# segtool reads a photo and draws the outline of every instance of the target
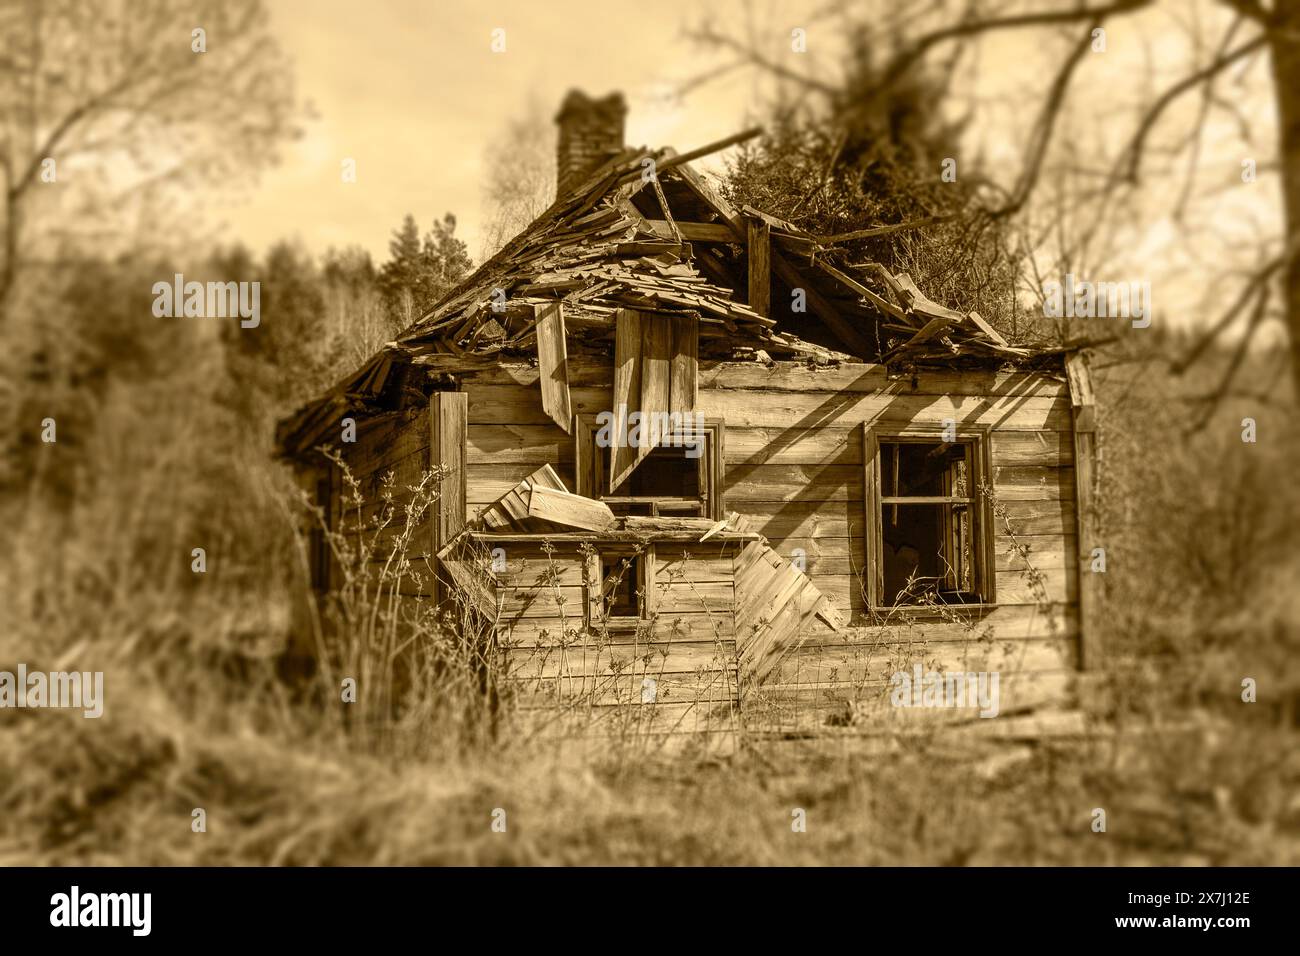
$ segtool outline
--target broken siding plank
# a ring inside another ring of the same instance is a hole
[[[1070,388],[1073,418],[1077,512],[1077,543],[1079,559],[1076,569],[1081,627],[1081,667],[1092,670],[1098,667],[1103,657],[1097,613],[1100,601],[1100,578],[1091,571],[1092,550],[1101,544],[1097,538],[1097,511],[1094,486],[1097,450],[1095,428],[1095,401],[1086,353],[1078,352],[1067,356],[1066,367]]]
[[[430,467],[443,470],[444,474],[439,484],[439,498],[434,504],[435,514],[431,525],[432,531],[431,552],[436,555],[465,527],[467,507],[467,478],[466,453],[468,406],[466,393],[461,392],[435,392],[429,399],[429,423],[430,427],[429,458]]]
[[[677,412],[694,412],[697,403],[698,383],[698,339],[699,319],[693,316],[678,316],[671,319],[672,339],[669,397],[669,410]]]
[[[765,220],[751,216],[746,218],[747,234],[747,254],[748,304],[753,311],[765,317],[770,316],[771,270],[771,247],[770,226]]]
[[[642,415],[637,458],[632,471],[662,439],[663,423],[669,410],[673,328],[667,316],[643,316],[641,322],[642,334],[641,399],[639,407]]]
[[[468,466],[467,491],[467,504],[481,508],[491,506],[542,465],[542,461],[505,464],[473,464]],[[571,487],[572,472],[569,467],[557,466],[554,470],[563,488]],[[527,502],[523,500],[523,514],[527,512]]]
[[[616,435],[611,452],[611,463],[608,492],[612,494],[635,466],[639,450],[631,447],[623,438],[629,434],[629,415],[640,409],[642,357],[642,314],[633,310],[620,310],[616,316],[615,367],[612,401]]]
[[[535,307],[537,317],[536,342],[543,409],[560,428],[567,432],[571,429],[572,414],[567,376],[567,348],[562,304],[557,302],[551,305]]]
[[[533,486],[527,515],[555,524],[584,530],[603,531],[613,526],[616,518],[609,506],[600,501],[540,486]]]

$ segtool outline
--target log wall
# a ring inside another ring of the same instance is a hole
[[[1078,661],[1078,571],[1071,402],[1063,376],[1013,371],[923,371],[906,380],[889,380],[882,366],[855,364],[819,369],[796,363],[700,363],[697,407],[707,417],[725,420],[725,508],[740,512],[783,556],[802,548],[811,579],[855,625],[839,634],[820,624],[811,628],[802,647],[769,678],[760,695],[777,720],[796,726],[871,722],[899,717],[899,710],[880,703],[890,675],[919,661],[933,669],[1001,670],[1002,711],[1067,700]],[[989,429],[995,493],[1007,519],[996,521],[996,607],[963,614],[958,621],[909,621],[896,614],[883,626],[866,615],[860,580],[866,554],[862,425],[941,427],[945,419],[955,419],[959,432],[977,425]],[[542,465],[551,464],[570,489],[575,488],[574,440],[543,411],[536,367],[516,364],[465,374],[461,382],[468,399],[465,477],[468,519]],[[428,466],[428,420],[377,428],[353,451],[360,472],[370,479],[388,467],[407,477]],[[568,368],[572,413],[594,415],[610,407],[613,363],[570,358]],[[556,624],[556,615],[535,604],[517,610],[517,634],[525,640]],[[673,668],[711,653],[712,634],[697,646],[673,651]],[[1031,547],[1032,571],[1010,551],[1011,535]],[[1045,587],[1050,606],[1040,601],[1034,581]],[[576,607],[580,583],[571,585]],[[641,686],[635,672],[628,685]]]

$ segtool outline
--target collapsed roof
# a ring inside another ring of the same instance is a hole
[[[688,162],[757,135],[753,129],[679,156],[671,149],[623,149],[584,175],[568,175],[554,204],[353,375],[282,423],[277,437],[288,454],[299,453],[344,412],[377,402],[385,391],[400,390],[412,372],[464,371],[512,356],[536,355],[542,311],[561,302],[569,355],[611,355],[619,311],[628,309],[698,318],[699,355],[732,359],[760,357],[920,364],[964,358],[1004,361],[1028,358],[1031,350],[1014,347],[976,313],[954,311],[929,300],[910,278],[873,263],[837,264],[839,236],[822,239],[750,206],[731,207]]]

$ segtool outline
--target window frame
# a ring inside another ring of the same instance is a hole
[[[606,544],[595,547],[587,556],[586,622],[588,629],[603,627],[608,631],[633,630],[654,617],[656,610],[654,582],[656,573],[655,553],[653,543],[640,544]],[[640,593],[637,613],[633,615],[604,616],[604,563],[611,559],[618,560],[629,557],[637,558],[632,569],[636,575],[634,594]]]
[[[725,514],[725,421],[720,418],[707,418],[703,420],[702,432],[705,448],[699,459],[699,484],[707,491],[703,516],[718,522]],[[595,436],[599,429],[596,416],[589,414],[574,415],[575,479],[578,494],[597,500],[605,500],[615,497],[603,491],[605,486],[601,453],[595,442]],[[647,496],[646,501],[655,500]]]
[[[941,424],[892,426],[864,422],[862,428],[865,528],[864,599],[868,612],[885,612],[915,606],[884,603],[884,506],[881,443],[938,443],[944,441],[944,428]],[[996,536],[992,503],[979,489],[984,483],[992,484],[991,427],[987,425],[958,425],[953,443],[970,444],[972,477],[971,529],[974,589],[979,599],[976,605],[959,605],[969,608],[996,604]]]

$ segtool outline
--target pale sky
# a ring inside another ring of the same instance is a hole
[[[443,0],[269,0],[277,32],[296,69],[299,90],[315,111],[302,139],[285,147],[280,165],[265,172],[256,187],[222,210],[222,232],[260,251],[277,239],[298,237],[312,252],[356,242],[382,263],[391,231],[409,211],[424,229],[449,210],[477,263],[481,249],[484,148],[535,98],[552,116],[566,91],[576,86],[596,96],[620,89],[628,99],[627,143],[689,149],[733,134],[760,116],[770,80],[752,68],[724,75],[673,103],[664,92],[720,63],[725,57],[688,39],[684,32],[708,14],[716,27],[756,39],[773,58],[802,72],[835,76],[843,54],[835,21],[816,17],[828,4],[795,0],[658,0],[447,2]],[[1110,22],[1105,53],[1089,53],[1076,75],[1071,110],[1061,118],[1058,142],[1076,144],[1081,164],[1094,163],[1131,127],[1136,108],[1186,72],[1192,35],[1199,25],[1215,43],[1227,14],[1220,5],[1169,4]],[[1024,151],[1031,114],[1064,48],[1059,38],[1038,29],[997,34],[980,45],[952,111],[974,104],[980,112],[959,152],[982,155],[987,169],[1014,172]],[[1249,143],[1235,121],[1221,116],[1206,128],[1197,193],[1213,197],[1199,210],[1202,220],[1247,233],[1279,231],[1276,182],[1268,176],[1247,189],[1240,182],[1240,160],[1258,155],[1262,166],[1274,152],[1273,118],[1263,59],[1251,65],[1254,88],[1225,74],[1219,95],[1234,100],[1253,126]],[[1251,242],[1185,241],[1194,224],[1177,223],[1144,207],[1165,207],[1173,183],[1148,181],[1126,234],[1117,233],[1118,260],[1105,263],[1107,280],[1149,279],[1156,288],[1157,309],[1168,317],[1184,316],[1195,307],[1204,286],[1193,281],[1209,266],[1221,266],[1237,251],[1249,265]],[[789,34],[795,26],[807,29],[807,53],[792,53]],[[344,158],[356,159],[357,183],[342,183],[339,166]],[[1186,97],[1168,115],[1177,130],[1180,111],[1197,109],[1196,97]],[[492,53],[492,32],[505,29],[506,51]]]
[[[484,149],[535,95],[551,116],[568,89],[577,86],[596,96],[621,89],[629,101],[626,141],[636,145],[671,145],[683,151],[741,130],[759,79],[750,73],[719,78],[677,105],[665,101],[664,88],[708,66],[710,59],[682,33],[700,17],[700,3],[664,0],[649,7],[640,0],[596,2],[416,2],[412,0],[270,0],[280,39],[294,61],[300,89],[320,118],[306,124],[304,138],[286,148],[280,165],[265,174],[249,201],[224,213],[229,230],[257,250],[286,235],[297,235],[313,251],[354,242],[385,259],[389,234],[408,211],[425,227],[448,210],[458,215],[458,232],[477,257],[481,221],[480,190]],[[790,20],[780,27],[785,38],[810,4],[753,4],[756,16],[773,21]],[[357,161],[357,183],[342,184],[339,163],[349,156]],[[505,29],[506,51],[491,52],[492,30]],[[742,10],[739,2],[714,4],[716,14]]]

